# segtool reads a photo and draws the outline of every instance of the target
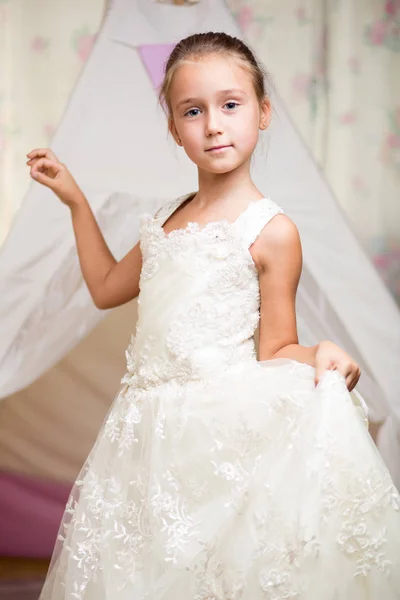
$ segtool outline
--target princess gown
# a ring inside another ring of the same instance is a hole
[[[259,321],[260,294],[257,270],[248,249],[268,222],[282,210],[267,197],[251,203],[233,224],[223,220],[201,226],[195,222],[166,234],[161,226],[188,195],[164,205],[156,216],[140,214],[141,249],[143,257],[136,333],[126,351],[127,371],[93,447],[72,490],[61,525],[47,579],[39,600],[392,600],[400,598],[400,496],[368,432],[366,406],[348,393],[343,378],[336,372],[328,372],[315,388],[313,367],[286,358],[257,362],[254,334]]]

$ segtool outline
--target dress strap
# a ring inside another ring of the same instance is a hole
[[[162,222],[159,224],[163,225],[168,219],[179,207],[182,204],[191,196],[192,196],[194,192],[190,192],[192,193],[187,193],[172,200],[167,202],[160,207],[154,216],[154,219],[160,220]]]
[[[243,240],[246,247],[248,248],[252,245],[263,229],[272,218],[278,214],[284,213],[284,210],[269,198],[262,198],[262,199],[252,202],[236,221],[236,225],[240,235]]]

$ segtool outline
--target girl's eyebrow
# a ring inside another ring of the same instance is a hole
[[[247,93],[240,89],[236,89],[232,88],[234,89],[220,90],[217,95],[223,96],[231,94],[238,94],[242,95],[247,96]],[[180,101],[176,106],[176,110],[177,109],[184,105],[189,104],[193,104],[197,103],[201,100],[198,98],[191,97]]]

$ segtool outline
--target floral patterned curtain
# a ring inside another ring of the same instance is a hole
[[[356,233],[400,304],[400,0],[285,0],[227,0],[244,34],[265,65],[294,122],[326,176]]]
[[[4,239],[30,182],[25,155],[32,147],[48,146],[67,103],[69,95],[90,52],[103,16],[105,0],[71,0],[67,2],[51,0],[0,0],[0,244]]]

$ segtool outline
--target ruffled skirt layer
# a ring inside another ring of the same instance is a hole
[[[40,600],[285,600],[391,600],[400,599],[400,497],[369,434],[363,405],[347,392],[343,379],[335,372],[328,372],[315,389],[313,369],[292,360],[276,360],[248,363],[209,379],[182,384],[172,381],[145,390],[125,384],[114,401],[93,448],[70,494],[50,568]]]

